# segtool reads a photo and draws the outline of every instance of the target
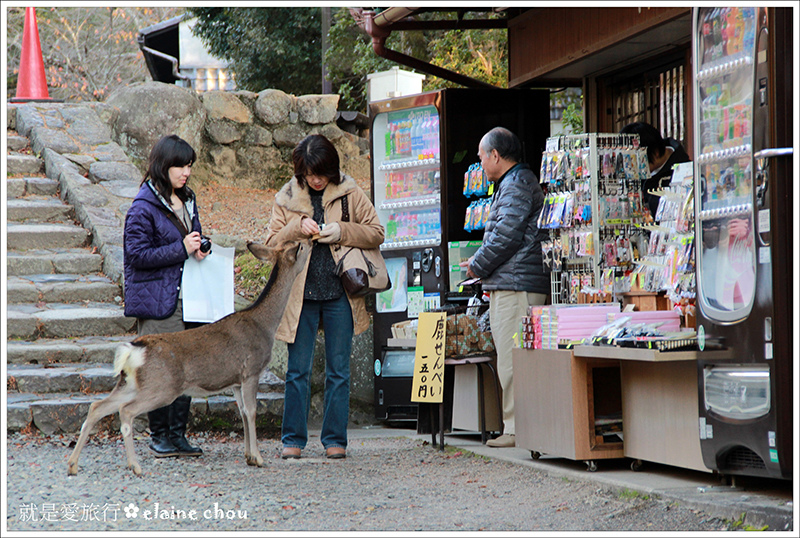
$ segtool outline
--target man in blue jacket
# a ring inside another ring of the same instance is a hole
[[[527,164],[522,163],[522,146],[517,136],[507,129],[498,126],[484,135],[480,142],[478,154],[485,174],[495,185],[482,245],[468,263],[467,277],[481,277],[483,290],[490,293],[490,324],[497,353],[498,373],[503,395],[503,435],[486,443],[491,447],[515,447],[514,397],[513,392],[512,350],[515,346],[513,335],[519,331],[521,317],[527,315],[528,306],[544,304],[550,287],[549,277],[543,270],[541,240],[548,235],[537,228],[537,220],[543,206],[544,195],[536,176]]]

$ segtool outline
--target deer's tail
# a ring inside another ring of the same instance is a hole
[[[144,362],[145,347],[141,346],[135,346],[129,343],[126,343],[119,346],[116,350],[114,364],[114,372],[115,376],[124,373],[129,382],[135,386],[136,382],[135,372]]]

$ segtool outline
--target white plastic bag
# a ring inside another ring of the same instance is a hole
[[[211,253],[200,262],[192,255],[185,261],[182,279],[183,298],[182,302],[184,322],[213,322],[229,314],[234,312],[234,248],[224,248],[214,244]]]

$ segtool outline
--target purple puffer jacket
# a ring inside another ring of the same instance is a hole
[[[165,319],[172,315],[176,310],[184,261],[188,258],[182,234],[174,223],[168,219],[167,212],[171,210],[166,201],[146,182],[141,187],[126,215],[124,231],[124,268],[125,316],[152,319]],[[190,198],[185,205],[192,219],[192,231],[202,232],[196,207],[194,194],[190,191]]]

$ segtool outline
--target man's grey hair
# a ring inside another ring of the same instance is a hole
[[[502,158],[515,163],[521,162],[523,158],[522,151],[522,144],[516,135],[506,128],[500,127],[495,127],[485,134],[481,141],[481,146],[485,153],[489,153],[493,150],[497,150],[499,154]]]

